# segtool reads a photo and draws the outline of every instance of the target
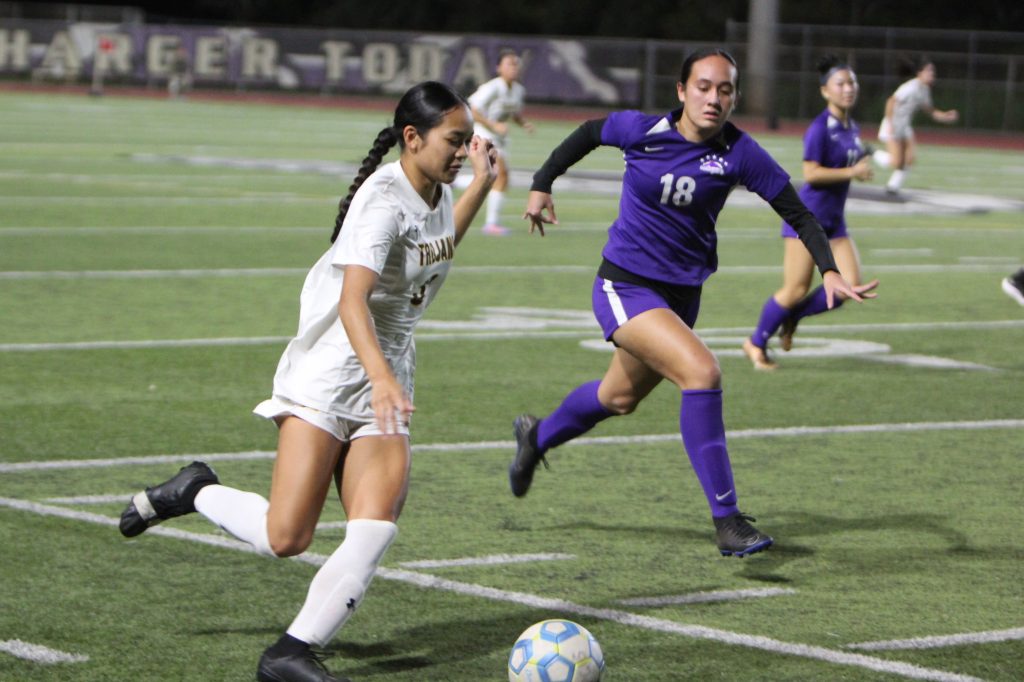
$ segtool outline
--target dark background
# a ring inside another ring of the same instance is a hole
[[[102,0],[87,3],[93,5],[128,5],[144,9],[147,22],[283,24],[329,28],[401,30],[622,37],[679,40],[722,40],[727,20],[747,22],[750,0],[490,0],[471,2],[451,0],[180,0],[144,0],[137,2],[110,2]],[[814,24],[1012,31],[1024,31],[1024,0],[923,1],[855,0],[779,0],[779,22],[790,24]]]

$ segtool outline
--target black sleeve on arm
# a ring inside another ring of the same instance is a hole
[[[557,147],[553,151],[543,165],[534,175],[531,191],[537,191],[551,193],[551,188],[555,179],[565,173],[567,169],[601,145],[601,131],[606,119],[595,119],[587,121],[581,125],[572,133]]]
[[[829,270],[838,271],[827,236],[818,221],[800,199],[792,184],[787,184],[783,190],[769,203],[775,212],[793,227],[801,240],[810,253],[819,270],[823,274]]]

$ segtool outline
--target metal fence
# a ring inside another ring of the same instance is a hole
[[[811,25],[778,25],[775,113],[780,117],[805,119],[814,116],[822,107],[815,62],[829,51],[845,58],[856,70],[861,87],[859,117],[864,120],[881,117],[886,99],[907,77],[900,74],[899,63],[907,56],[927,55],[936,65],[937,79],[933,89],[933,98],[937,109],[959,109],[964,127],[1024,131],[1024,33],[917,29],[889,27],[846,27]],[[740,64],[745,63],[749,24],[730,22],[727,28],[727,42],[735,47]]]

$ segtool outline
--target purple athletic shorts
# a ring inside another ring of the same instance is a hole
[[[844,218],[838,224],[831,227],[823,227],[829,240],[848,237],[847,226]],[[781,230],[781,236],[785,238],[800,238],[795,229],[783,220]]]
[[[668,289],[665,293],[660,293],[642,285],[609,280],[598,276],[595,280],[592,293],[592,304],[595,315],[603,331],[606,340],[610,341],[616,329],[630,319],[648,310],[659,308],[667,308],[675,313],[692,329],[698,316],[700,304],[700,287],[673,287],[665,285]]]

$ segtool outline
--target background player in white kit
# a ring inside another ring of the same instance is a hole
[[[508,138],[509,120],[513,121],[529,132],[533,132],[533,125],[523,117],[521,113],[525,103],[525,88],[518,80],[521,67],[521,58],[512,50],[501,50],[496,67],[497,76],[483,84],[468,98],[474,118],[476,134],[491,141],[498,152],[497,177],[487,199],[484,233],[493,236],[505,236],[509,230],[501,225],[500,214],[508,184]]]
[[[879,140],[886,143],[888,155],[876,155],[876,160],[894,169],[887,183],[887,193],[896,194],[901,188],[910,165],[914,163],[916,148],[912,126],[913,115],[919,110],[925,111],[936,122],[951,124],[959,119],[958,110],[937,111],[932,104],[931,87],[936,77],[935,65],[925,57],[907,61],[904,68],[908,75],[913,73],[914,77],[900,85],[886,103],[885,113],[878,132]]]
[[[273,396],[253,411],[278,423],[279,439],[269,498],[220,485],[216,474],[203,462],[194,462],[169,480],[135,495],[121,517],[121,533],[130,537],[167,518],[197,511],[262,554],[281,557],[297,555],[309,546],[333,477],[348,520],[345,539],[314,576],[304,605],[284,635],[262,654],[256,679],[266,682],[336,682],[311,646],[325,646],[359,605],[383,555],[397,534],[396,522],[406,498],[411,457],[409,435],[415,364],[414,327],[444,281],[456,248],[495,180],[494,153],[488,142],[474,135],[468,103],[447,85],[427,81],[411,88],[398,103],[393,124],[378,135],[346,197],[341,201],[330,248],[312,268],[303,285],[298,333],[283,352],[274,380]],[[473,181],[454,206],[449,186],[468,157],[473,169]],[[402,149],[398,160],[377,168],[395,143]]]

